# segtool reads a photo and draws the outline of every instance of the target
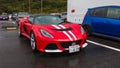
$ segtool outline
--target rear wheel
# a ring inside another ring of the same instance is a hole
[[[30,36],[30,44],[33,51],[37,51],[36,48],[36,43],[34,33],[32,32]]]

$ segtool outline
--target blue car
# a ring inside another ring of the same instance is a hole
[[[87,12],[82,25],[83,25],[83,26],[87,33],[87,35],[95,34],[104,35],[109,37],[110,36],[111,37],[120,38],[120,6],[101,6],[103,7],[99,7],[88,9],[88,12]]]

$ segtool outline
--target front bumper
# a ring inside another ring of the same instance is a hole
[[[72,46],[74,47],[74,45],[77,45],[77,49],[81,50],[79,49],[84,48],[88,45],[86,42],[87,35],[85,33],[84,35],[78,38],[76,39],[78,40],[71,41],[68,39],[55,39],[41,38],[40,36],[36,36],[36,47],[38,51],[49,53],[59,53],[67,51],[69,52],[70,49],[68,48]]]
[[[48,53],[59,53],[66,52],[71,53],[69,48],[70,46],[74,46],[75,45],[71,45],[66,48],[62,47],[64,46],[58,45],[60,46],[56,45],[58,47],[55,49],[48,49],[44,48],[42,51],[40,48],[40,51]],[[81,48],[84,48],[89,44],[85,42],[85,43],[80,44],[79,46],[79,52]],[[78,51],[74,51],[77,52],[78,52]],[[72,53],[74,53],[73,51]]]
[[[57,49],[53,50],[45,50],[46,53],[60,53],[66,51],[70,52],[69,51],[69,48],[65,48],[65,50],[61,50]],[[84,43],[81,48],[80,46],[79,49],[84,48],[88,45],[88,43]]]

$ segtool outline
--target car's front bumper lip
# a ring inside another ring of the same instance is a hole
[[[45,52],[50,53],[57,53],[58,51],[58,53],[63,51],[61,50],[55,49],[57,50],[45,50]]]
[[[53,50],[45,50],[46,53],[60,53],[64,51],[62,50],[57,49]],[[85,48],[88,44],[89,43],[84,43],[82,47],[83,48]],[[69,48],[65,48],[65,52],[67,50],[69,50]]]

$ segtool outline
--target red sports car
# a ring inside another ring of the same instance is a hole
[[[63,22],[59,17],[51,15],[32,15],[30,16],[26,19],[21,20],[18,24],[19,26],[18,30],[20,38],[22,36],[24,36],[30,39],[31,47],[33,51],[37,51],[50,53],[67,52],[72,53],[80,51],[80,49],[85,47],[87,46],[86,39],[87,35],[86,37],[86,32],[84,30],[81,26],[82,25],[71,23]]]

